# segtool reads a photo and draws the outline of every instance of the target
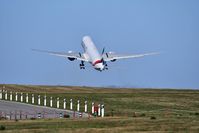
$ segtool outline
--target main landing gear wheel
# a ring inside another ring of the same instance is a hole
[[[80,65],[80,69],[85,69],[85,66],[83,60]]]
[[[81,66],[80,64],[80,69],[85,69],[85,66]]]

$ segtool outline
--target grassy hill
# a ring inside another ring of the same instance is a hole
[[[26,121],[12,122],[14,121],[0,121],[0,125],[5,125],[7,129],[3,132],[9,131],[18,132],[63,132],[67,131],[74,132],[105,132],[151,132],[155,131],[162,132],[199,132],[199,90],[185,90],[163,89],[165,90],[157,89],[122,89],[101,88],[81,87],[59,86],[43,86],[21,85],[5,85],[5,89],[11,91],[16,92],[20,92],[33,93],[42,95],[53,96],[54,98],[59,97],[61,99],[65,98],[69,100],[71,97],[75,101],[79,99],[83,105],[84,100],[88,100],[89,108],[90,109],[91,102],[94,101],[97,103],[105,103],[105,112],[106,118],[98,118],[74,120],[68,119],[63,120],[58,119]],[[4,87],[0,84],[0,88]],[[83,111],[83,108],[80,109]]]

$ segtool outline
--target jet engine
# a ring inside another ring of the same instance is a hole
[[[116,53],[115,52],[111,52],[113,51],[106,53],[107,57],[111,56],[111,53],[112,55]],[[111,62],[115,62],[116,60],[117,59],[113,59],[112,61],[111,59]]]
[[[69,57],[67,58],[71,61],[74,61],[76,59],[74,58]]]
[[[112,61],[111,59],[111,62],[115,62],[116,60],[117,59],[113,59]]]
[[[74,61],[76,59],[74,58],[69,57],[67,58],[71,61]],[[73,51],[68,51],[69,54],[73,53]]]

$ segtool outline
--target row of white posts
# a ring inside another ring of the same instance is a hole
[[[98,104],[98,116],[104,117],[104,105],[102,104],[103,105]],[[0,100],[3,99],[3,93],[6,101],[7,100],[8,100],[8,95],[7,91],[0,90]],[[88,108],[87,101],[85,101],[84,104],[84,112],[86,113],[88,112]],[[70,110],[73,110],[73,101],[74,100],[70,99]],[[56,101],[57,101],[56,106],[58,108],[60,108],[60,104],[59,101],[60,103],[59,96]],[[79,113],[80,109],[80,102],[78,99],[77,104],[77,110]],[[41,105],[41,97],[42,96],[38,95],[38,105]],[[53,99],[54,98],[50,97],[50,107],[53,107]],[[27,92],[26,95],[25,102],[27,103],[29,102],[29,98],[28,98],[29,96]],[[32,94],[32,98],[31,103],[33,104],[35,103],[35,99],[34,94]],[[44,106],[47,106],[47,102],[46,98],[47,100],[46,94],[44,97]],[[92,114],[94,114],[95,113],[94,108],[95,105],[93,101],[92,104]],[[64,99],[63,102],[63,109],[66,109],[66,99]],[[13,101],[13,94],[14,93],[10,92],[10,98],[9,100],[12,101]],[[18,94],[16,91],[15,96],[15,101],[18,101],[19,100],[18,98]],[[20,94],[20,102],[23,102],[23,93]]]

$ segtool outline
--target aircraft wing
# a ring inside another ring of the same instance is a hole
[[[47,53],[51,55],[63,57],[68,58],[74,58],[78,60],[88,62],[88,60],[82,56],[80,55],[82,54],[76,53],[70,52],[72,53],[68,52],[69,53],[65,52],[56,52],[44,50],[32,49],[34,51],[40,52]]]
[[[113,53],[107,53],[103,54],[103,57],[104,61],[109,61],[121,59],[136,58],[138,58],[150,55],[155,55],[160,53],[154,52],[152,53],[139,54],[125,55],[121,55]]]

